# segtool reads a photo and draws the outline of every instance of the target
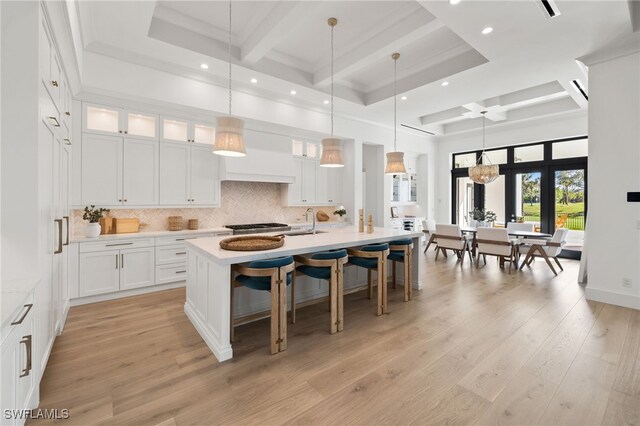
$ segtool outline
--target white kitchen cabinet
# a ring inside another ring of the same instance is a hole
[[[163,142],[160,146],[160,205],[218,205],[220,200],[219,163],[219,158],[211,152],[211,148],[204,145]]]
[[[405,158],[405,167],[408,173],[392,175],[391,198],[390,200],[392,204],[415,204],[417,201],[417,195],[418,187],[417,183],[418,179],[417,159],[408,157],[410,158]]]
[[[82,203],[86,205],[99,205],[110,206],[122,204],[123,151],[123,141],[121,137],[84,134],[82,138],[82,147],[81,151],[82,163],[81,172],[82,178]]]
[[[120,135],[123,133],[122,126],[123,116],[124,112],[122,108],[118,108],[106,106],[87,103],[83,103],[82,114],[83,132],[107,135]]]
[[[159,168],[160,172],[159,185],[159,201],[161,205],[190,205],[190,190],[189,186],[190,168],[190,150],[191,146],[187,144],[162,142],[160,145],[160,155]]]
[[[201,144],[208,145],[209,147],[213,146],[215,139],[215,127],[213,124],[190,120],[167,117],[161,117],[161,140],[169,142],[180,142]]]
[[[6,410],[22,410],[33,408],[29,406],[38,381],[36,378],[37,374],[34,361],[34,329],[35,323],[31,305],[25,305],[16,318],[6,325],[1,334],[4,338],[0,347],[0,386],[3,420],[2,425],[24,425],[24,418],[5,418]]]
[[[118,291],[120,283],[120,250],[109,250],[111,251],[80,253],[79,270],[79,296],[83,297],[112,292]]]
[[[154,271],[155,266],[154,259],[154,247],[149,247],[145,248],[120,250],[120,279],[119,290],[125,290],[142,287],[150,286],[155,284]]]
[[[295,139],[292,142],[292,154],[297,157],[303,157],[313,159],[319,159],[321,153],[321,149],[319,143]]]
[[[336,205],[341,204],[342,194],[342,190],[343,168],[336,168],[318,167],[317,190],[317,205]]]
[[[213,153],[210,146],[192,145],[190,152],[190,201],[192,205],[216,205],[220,203],[219,184],[219,156]]]
[[[122,201],[123,205],[144,206],[158,205],[159,160],[159,141],[148,140],[130,139],[124,139],[123,176],[123,194]]]
[[[123,133],[128,136],[143,139],[158,140],[158,116],[156,115],[145,113],[140,113],[136,111],[124,110],[122,116],[124,121],[122,125]]]
[[[318,161],[306,158],[294,157],[295,175],[294,183],[284,185],[282,192],[283,203],[290,206],[316,205],[317,199]]]

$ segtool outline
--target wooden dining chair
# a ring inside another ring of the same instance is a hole
[[[436,254],[436,259],[437,261],[439,252],[443,252],[446,256],[446,250],[452,250],[458,257],[461,261],[461,268],[463,265],[465,256],[468,252],[470,263],[473,263],[473,257],[471,251],[472,240],[463,235],[459,225],[454,225],[436,224],[436,233],[435,233],[438,243]]]
[[[478,228],[476,237],[477,249],[476,268],[479,268],[481,254],[486,266],[486,255],[495,256],[500,260],[500,265],[504,267],[504,262],[509,262],[509,275],[511,272],[512,266],[517,260],[517,249],[518,239],[510,239],[508,230],[504,228]]]
[[[520,267],[521,270],[525,265],[530,266],[535,257],[542,257],[555,275],[557,276],[557,273],[550,260],[552,257],[562,272],[564,270],[557,257],[561,252],[563,247],[566,242],[569,230],[565,228],[556,229],[556,230],[550,240],[540,239],[534,239],[528,238],[523,240],[522,251],[526,250],[527,252],[526,256]]]

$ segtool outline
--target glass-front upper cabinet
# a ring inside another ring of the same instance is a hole
[[[391,202],[394,203],[402,204],[417,203],[417,198],[418,189],[417,180],[418,182],[417,173],[417,163],[415,159],[407,158],[405,161],[406,174],[402,174],[392,175],[392,185]]]
[[[294,156],[305,157],[314,159],[320,157],[321,150],[319,144],[314,142],[298,140],[293,139],[292,142],[292,153]]]
[[[186,120],[174,119],[166,117],[162,117],[161,122],[161,132],[162,130],[161,138],[164,140],[174,142],[190,142],[189,131],[189,122]]]
[[[215,126],[211,124],[167,117],[161,117],[161,139],[172,142],[187,142],[213,146],[215,142]]]
[[[209,145],[213,146],[215,142],[215,127],[212,125],[194,122],[192,125],[192,136],[191,138],[194,143]]]
[[[83,105],[83,131],[86,132],[104,134],[123,134],[123,109],[85,103]]]
[[[136,137],[154,139],[158,139],[158,118],[156,115],[126,111],[124,115],[125,118],[124,133]]]

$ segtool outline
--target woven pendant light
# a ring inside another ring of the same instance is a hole
[[[398,53],[393,53],[392,58],[394,61],[394,151],[386,154],[387,162],[385,170],[385,174],[391,175],[402,174],[407,174],[404,162],[404,152],[397,151],[397,60],[401,55]]]
[[[344,167],[344,162],[342,156],[342,140],[334,137],[334,28],[337,24],[337,18],[328,18],[328,24],[331,28],[331,137],[322,140],[322,155],[320,161],[320,167]]]
[[[242,157],[246,156],[246,151],[243,136],[243,120],[231,116],[232,96],[232,66],[231,61],[232,11],[231,0],[229,2],[229,22],[228,45],[228,60],[229,64],[228,83],[228,116],[224,117],[218,117],[217,122],[215,142],[213,150],[214,154],[233,157]]]
[[[499,165],[492,165],[485,151],[485,117],[486,111],[482,111],[483,133],[482,131],[483,137],[482,152],[480,157],[474,166],[468,168],[469,177],[474,183],[481,184],[487,184],[496,180],[499,176]]]

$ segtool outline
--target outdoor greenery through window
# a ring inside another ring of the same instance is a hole
[[[551,233],[560,228],[570,229],[572,238],[581,239],[584,231],[588,200],[588,191],[586,186],[588,141],[586,137],[534,143],[526,145],[504,147],[486,151],[493,163],[500,165],[500,178],[486,185],[473,184],[468,178],[468,162],[479,155],[480,151],[467,152],[454,154],[454,168],[452,172],[452,222],[468,225],[467,213],[475,208],[491,210],[497,213],[497,218],[493,225],[498,227],[505,226],[508,221],[531,223],[536,231]]]

